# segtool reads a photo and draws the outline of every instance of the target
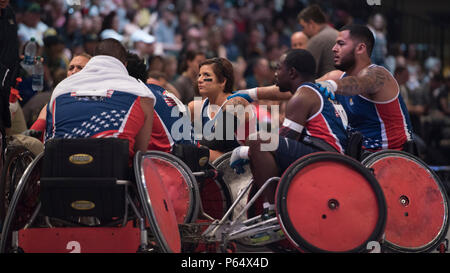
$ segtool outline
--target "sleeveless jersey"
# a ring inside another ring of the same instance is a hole
[[[398,89],[398,95],[389,101],[383,102],[376,102],[362,96],[363,95],[345,96],[336,94],[336,98],[343,106],[349,119],[349,126],[350,131],[355,130],[363,134],[363,148],[374,151],[388,149],[401,150],[404,143],[412,139],[412,128],[407,108]],[[344,73],[341,78],[348,76]]]
[[[151,139],[147,150],[156,150],[166,152],[170,152],[174,144],[193,144],[192,127],[190,121],[190,119],[183,110],[184,105],[180,105],[176,98],[163,88],[154,84],[147,84],[147,86],[151,91],[155,97],[155,101],[152,132]]]
[[[309,136],[321,139],[333,147],[341,153],[344,153],[347,143],[347,133],[346,129],[347,125],[347,118],[345,112],[340,104],[335,103],[328,99],[320,92],[315,84],[305,83],[298,88],[306,87],[316,92],[316,94],[321,98],[321,106],[318,112],[310,117],[306,122],[304,129],[304,133]]]
[[[223,117],[221,110],[212,118],[209,112],[210,105],[208,97],[203,102],[201,109],[202,116],[201,117],[201,125],[203,138],[207,138],[211,139],[212,137],[211,135],[215,133],[216,127],[215,129],[215,124],[218,118]],[[233,140],[236,144],[238,146],[242,145],[247,137],[252,133],[256,132],[257,122],[256,115],[254,110],[252,107],[252,112],[249,114],[253,115],[245,125],[240,125],[237,129],[237,131],[233,132],[234,140]],[[222,105],[220,108],[222,109]]]

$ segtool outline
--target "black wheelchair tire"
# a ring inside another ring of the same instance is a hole
[[[11,198],[23,173],[27,167],[35,157],[34,154],[25,147],[20,145],[12,145],[7,148],[4,165],[1,172],[0,183],[0,221],[3,222],[7,212]]]

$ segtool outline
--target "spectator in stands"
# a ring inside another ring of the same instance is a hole
[[[199,96],[197,83],[197,79],[199,70],[199,64],[203,62],[206,58],[204,53],[199,51],[187,51],[185,55],[182,62],[180,67],[181,75],[177,79],[174,84],[175,88],[177,89],[180,94],[180,99],[183,104],[187,104],[193,100],[194,96]]]
[[[130,40],[133,45],[133,50],[131,50],[132,52],[136,54],[141,58],[147,61],[147,63],[154,54],[155,50],[155,44],[156,40],[155,37],[144,31],[145,30],[137,30],[130,36]]]
[[[429,92],[430,100],[431,98],[430,105],[429,114],[424,119],[424,128],[428,128],[425,131],[425,141],[433,147],[438,148],[440,147],[440,142],[445,136],[444,133],[448,133],[450,126],[449,96],[450,79],[444,80],[441,74],[436,74],[431,80],[429,85],[430,87]],[[447,135],[446,137],[450,137]]]
[[[66,12],[66,19],[65,23],[63,27],[59,29],[59,34],[63,40],[65,44],[66,48],[71,49],[75,56],[83,52],[83,37],[82,32],[83,20],[82,16],[81,11],[72,11],[72,9],[69,9],[70,12]]]
[[[119,41],[122,41],[124,37],[119,33],[119,19],[116,12],[115,11],[111,11],[103,20],[100,34],[99,34],[101,39],[103,40],[105,39],[112,38]]]
[[[291,35],[291,48],[294,49],[305,49],[307,48],[308,38],[302,31],[297,31]]]
[[[45,75],[44,79],[47,87],[51,90],[62,80],[66,77],[69,61],[64,54],[65,45],[63,39],[55,32],[47,31],[44,40],[45,45],[43,54],[44,60]]]
[[[175,12],[175,8],[173,4],[168,4],[167,6],[162,8],[160,12],[160,18],[157,22],[154,32],[157,41],[162,44],[163,49],[165,53],[170,54],[174,54],[180,50],[182,46],[181,45],[181,36],[180,38],[176,31],[178,25],[177,18]]]
[[[303,27],[303,31],[309,38],[308,44],[306,49],[312,54],[316,61],[317,72],[317,76],[320,77],[329,72],[335,70],[334,61],[334,55],[332,49],[335,44],[338,35],[338,31],[328,25],[326,17],[324,13],[318,5],[311,5],[301,11],[298,16],[299,23]]]
[[[373,52],[371,58],[373,63],[379,65],[385,66],[385,59],[387,55],[387,50],[386,27],[386,21],[383,15],[378,12],[369,18],[368,26],[370,30],[374,33],[375,38],[375,42]]]
[[[247,88],[252,88],[266,86],[273,83],[273,73],[270,69],[269,63],[267,59],[263,57],[258,57],[250,61],[248,69],[246,76]]]
[[[226,58],[230,60],[232,62],[236,62],[238,58],[242,55],[238,46],[235,41],[235,27],[234,23],[230,21],[226,21],[223,25],[222,30],[222,41],[224,48],[225,46],[226,54]]]
[[[44,32],[49,28],[46,24],[42,22],[40,17],[41,13],[41,7],[38,3],[34,3],[30,2],[32,3],[28,3],[22,18],[22,22],[18,24],[19,28],[18,29],[18,33],[19,39],[21,46],[22,46],[32,38],[34,37],[37,43],[42,47],[44,44],[43,40],[44,36]]]
[[[428,94],[424,88],[419,88],[411,90],[406,85],[409,79],[409,71],[404,67],[400,66],[395,69],[394,76],[398,83],[400,88],[401,95],[404,100],[409,113],[412,126],[414,133],[422,137],[423,137],[423,133],[421,121],[426,113],[428,106]]]

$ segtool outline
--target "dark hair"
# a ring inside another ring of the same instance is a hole
[[[224,90],[225,93],[230,93],[233,91],[234,83],[234,76],[233,67],[231,63],[231,62],[224,58],[212,58],[206,60],[199,65],[199,67],[201,67],[205,65],[212,65],[213,72],[214,72],[219,81],[220,82],[224,82],[226,79],[226,84]]]
[[[311,20],[319,24],[327,23],[326,22],[326,16],[324,12],[322,10],[319,5],[315,4],[309,6],[304,9],[299,13],[297,18],[298,20],[302,19],[306,22],[310,22]]]
[[[101,31],[102,31],[106,29],[111,29],[112,27],[113,21],[116,15],[117,15],[116,11],[111,11],[109,14],[104,17],[102,24]]]
[[[288,68],[293,68],[300,74],[302,78],[306,80],[311,78],[314,79],[316,72],[316,62],[314,58],[310,52],[306,50],[302,49],[291,49],[286,52],[286,57],[284,61]]]
[[[344,31],[348,30],[350,33],[350,37],[354,40],[356,40],[365,44],[367,48],[367,52],[369,57],[371,56],[375,41],[375,39],[374,35],[370,29],[367,26],[363,25],[353,24],[349,24],[351,25],[346,25],[340,29],[341,32]]]
[[[94,50],[94,56],[103,55],[105,55],[117,58],[119,60],[124,64],[126,63],[127,57],[127,52],[124,46],[118,41],[112,38],[107,38],[109,39],[102,40],[97,46]]]
[[[402,73],[406,70],[408,69],[404,66],[398,66],[395,68],[394,75],[398,75]]]
[[[187,50],[183,55],[182,61],[179,67],[179,72],[181,73],[187,70],[188,66],[188,61],[193,61],[198,55],[202,55],[205,56],[205,53],[201,51],[193,50]]]
[[[129,74],[131,76],[137,79],[139,79],[145,83],[147,80],[147,69],[144,60],[142,59],[136,54],[129,52],[128,51],[126,61],[127,59],[127,65],[126,67]]]

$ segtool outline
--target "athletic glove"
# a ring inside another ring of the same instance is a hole
[[[257,93],[257,88],[251,88],[253,89],[248,89],[240,90],[233,92],[233,95],[227,97],[228,100],[233,98],[236,97],[241,97],[245,99],[250,103],[254,101],[258,100]]]
[[[249,163],[249,158],[248,154],[249,148],[248,146],[241,146],[236,148],[235,148],[232,153],[230,161],[230,166],[234,169],[237,174],[241,174],[245,172],[244,166]]]
[[[335,81],[331,80],[329,80],[325,81],[317,82],[316,85],[318,85],[320,92],[326,96],[327,98],[331,98],[333,101],[335,98],[335,93],[337,89],[337,85]]]

